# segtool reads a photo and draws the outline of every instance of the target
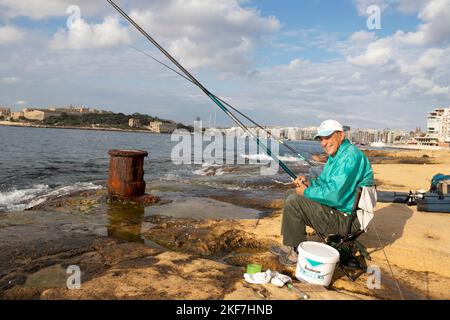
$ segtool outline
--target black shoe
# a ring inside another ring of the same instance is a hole
[[[358,260],[358,259],[354,257],[350,257],[341,262],[342,266],[349,269],[360,269],[362,268],[361,264]]]

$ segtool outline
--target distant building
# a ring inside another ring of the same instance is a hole
[[[427,114],[427,127],[426,136],[416,137],[419,145],[438,146],[450,146],[450,108],[437,108]]]
[[[418,143],[419,145],[426,146],[438,146],[439,144],[439,139],[435,137],[423,136],[425,137],[416,137],[415,139]]]
[[[11,113],[11,111],[9,107],[0,107],[0,117],[10,117]]]
[[[92,113],[89,108],[80,107],[76,108],[78,107],[68,106],[70,107],[62,107],[64,108],[58,107],[50,107],[47,109],[38,109],[40,110],[50,112],[65,113],[69,115],[78,115],[78,116],[83,114]]]
[[[177,129],[177,124],[175,123],[169,122],[153,121],[155,122],[150,122],[148,129],[154,132],[163,133],[171,133]]]
[[[361,144],[368,144],[379,141],[382,142],[382,140],[380,136],[380,132],[376,130],[366,129],[358,129],[347,132],[347,137],[351,142]]]
[[[301,129],[302,131],[302,139],[305,140],[313,140],[315,135],[317,134],[319,128],[314,126],[309,126],[311,127],[306,127]]]
[[[196,117],[194,121],[194,126],[193,128],[195,133],[201,133],[203,132],[203,128],[202,119],[201,121],[200,117]]]
[[[427,118],[427,134],[429,137],[442,138],[450,137],[450,108],[438,108],[428,113]]]
[[[141,123],[139,119],[131,118],[129,120],[129,127],[136,127],[136,128],[141,126]]]
[[[422,136],[423,133],[422,132],[420,127],[416,127],[414,132],[415,136]]]
[[[75,115],[79,116],[85,114],[104,114],[113,113],[110,111],[101,110],[86,108],[88,107],[75,107],[71,105],[68,107],[50,107],[47,109],[42,109],[40,110],[48,111],[52,111],[61,113],[65,113],[69,115]]]
[[[270,131],[272,135],[275,139],[280,139],[284,138],[283,134],[284,134],[283,128],[275,127],[273,129],[272,127]]]
[[[11,112],[11,118],[16,120],[20,118],[20,117],[24,117],[24,112],[20,111],[18,112]]]
[[[288,128],[287,137],[288,139],[293,141],[302,140],[302,130],[298,128]]]
[[[28,108],[24,108],[23,110],[22,108],[23,117],[30,120],[35,120],[42,121],[52,116],[56,117],[61,116],[61,112],[52,111],[48,109],[40,109]]]

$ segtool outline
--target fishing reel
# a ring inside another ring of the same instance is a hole
[[[414,193],[410,190],[405,202],[408,206],[412,206],[417,205],[417,200],[419,200],[424,199],[426,191],[427,190],[421,189],[415,192]]]

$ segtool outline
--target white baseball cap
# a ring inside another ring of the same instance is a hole
[[[319,128],[317,133],[314,138],[315,139],[319,138],[320,137],[326,137],[330,135],[336,131],[344,131],[342,126],[338,121],[329,119],[331,120],[326,120],[322,122]]]

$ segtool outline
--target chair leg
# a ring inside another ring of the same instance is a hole
[[[357,272],[353,273],[347,271],[345,266],[341,262],[338,263],[338,268],[343,272],[345,276],[353,282],[357,279],[364,273],[366,272],[366,268],[360,263],[359,262],[359,267],[355,270],[359,270]]]
[[[354,281],[351,276],[345,269],[341,263],[342,262],[338,262],[338,268],[343,272],[345,276],[351,280],[352,282]]]
[[[364,259],[371,260],[371,258],[365,247],[358,241],[354,238],[350,239],[343,239],[342,236],[334,235],[333,237],[328,236],[324,242],[338,250],[340,254],[340,259],[337,266],[343,272],[345,276],[353,282],[367,270],[367,266]],[[360,254],[359,259],[355,256],[358,251]],[[352,262],[353,266],[349,263]],[[360,261],[361,258],[363,262]]]
[[[366,249],[364,245],[362,245],[359,241],[355,240],[354,239],[354,243],[361,255],[366,259],[370,261],[372,260],[370,256],[370,255]]]
[[[345,251],[340,250],[341,256],[340,260],[338,264],[339,269],[344,273],[344,275],[353,282],[367,270],[367,266],[365,262],[365,257],[370,257],[365,248],[362,244],[356,241],[353,241],[353,244],[347,247]],[[361,255],[358,257],[356,257],[356,253],[359,251]],[[354,263],[352,266],[350,262]]]

